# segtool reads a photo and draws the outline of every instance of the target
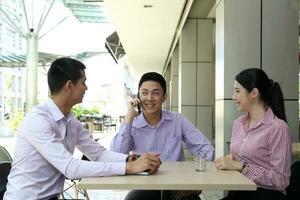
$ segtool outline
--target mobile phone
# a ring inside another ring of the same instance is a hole
[[[141,112],[141,108],[140,103],[137,103],[137,108],[139,115]]]
[[[137,108],[139,115],[141,112],[141,107],[140,103],[137,103]],[[138,92],[137,97],[140,101],[140,99],[139,94]]]
[[[150,171],[142,171],[144,172],[140,172],[135,175],[150,175]]]
[[[145,170],[142,172],[137,173],[137,175],[150,175],[150,169],[146,169],[148,170]]]

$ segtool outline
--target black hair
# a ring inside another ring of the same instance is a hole
[[[69,80],[70,80],[74,83],[72,84],[77,84],[78,80],[83,77],[82,76],[82,70],[86,69],[85,65],[79,61],[71,58],[65,57],[61,57],[63,58],[59,58],[52,62],[47,76],[48,78],[48,85],[52,96],[58,93],[63,87],[65,83]]]
[[[272,110],[277,117],[285,121],[286,123],[286,117],[285,112],[284,101],[282,91],[279,84],[268,77],[266,73],[262,70],[257,68],[250,68],[244,70],[237,75],[236,74],[235,80],[245,88],[249,93],[253,90],[251,89],[257,88],[260,94],[261,99],[267,106],[271,107]]]
[[[158,82],[161,86],[163,90],[163,94],[166,94],[166,82],[164,78],[161,74],[154,72],[149,72],[144,74],[143,74],[140,80],[138,85],[138,89],[140,89],[141,86],[144,82],[149,81],[153,81]]]

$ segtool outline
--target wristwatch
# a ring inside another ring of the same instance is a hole
[[[127,163],[130,159],[132,155],[133,154],[131,154],[126,157],[126,161]],[[142,155],[137,154],[136,153],[136,157],[138,158]]]
[[[128,162],[131,156],[132,155],[128,155],[126,158],[126,162]]]
[[[240,171],[241,173],[243,171],[247,164],[248,163],[246,163],[242,161],[241,160],[242,166],[242,167]]]

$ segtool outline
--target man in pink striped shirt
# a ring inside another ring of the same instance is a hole
[[[234,90],[233,99],[238,109],[246,113],[238,118],[233,125],[230,150],[230,154],[224,157],[215,160],[215,166],[219,169],[235,169],[239,171],[257,184],[257,191],[230,191],[228,195],[225,199],[233,200],[238,199],[286,199],[285,190],[289,183],[291,159],[291,138],[289,128],[286,122],[283,97],[279,84],[270,80],[263,70],[255,68],[244,70],[237,75],[234,84]]]

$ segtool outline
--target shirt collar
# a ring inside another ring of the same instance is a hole
[[[263,118],[259,121],[257,123],[255,127],[259,126],[261,124],[272,124],[273,121],[275,116],[271,108],[269,106],[268,109]],[[241,120],[243,125],[247,125],[248,124],[249,114],[248,112],[244,114]]]
[[[146,126],[150,127],[154,127],[149,124],[148,123],[145,118],[142,112],[140,115],[136,117],[135,122],[133,125],[134,127],[139,128],[146,127]],[[161,119],[157,125],[157,127],[166,120],[172,120],[172,118],[169,112],[162,110],[162,115]]]
[[[48,105],[49,111],[52,115],[55,121],[58,121],[64,118],[65,118],[68,123],[71,118],[72,114],[69,112],[67,116],[64,116],[64,115],[55,103],[50,97],[46,103],[47,107]]]
[[[274,120],[275,116],[271,108],[269,107],[264,117],[260,122],[260,123],[267,124],[272,124],[273,120]]]

